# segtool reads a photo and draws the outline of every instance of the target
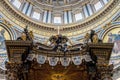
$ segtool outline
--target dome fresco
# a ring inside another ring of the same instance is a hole
[[[83,20],[92,15],[98,11],[106,5],[109,1],[110,0],[91,0],[93,1],[85,0],[31,0],[27,1],[23,0],[9,0],[10,3],[16,8],[22,12],[22,13],[36,21],[44,23],[59,25],[68,24],[82,21]]]

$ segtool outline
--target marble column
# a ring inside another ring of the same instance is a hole
[[[25,2],[24,5],[22,12],[22,13],[26,14],[27,11],[29,6],[29,2]]]
[[[52,12],[50,11],[48,11],[48,23],[51,23]]]
[[[69,23],[72,23],[72,11],[68,11],[68,13]]]
[[[21,12],[23,10],[25,1],[23,1],[22,0],[21,5],[19,9]]]
[[[29,15],[31,14],[33,5],[31,3],[26,14],[27,16],[31,16]]]
[[[85,15],[85,17],[87,17],[91,14],[88,13],[87,5],[84,5],[83,7],[83,11]]]
[[[87,8],[90,16],[91,15],[93,14],[93,10],[92,9],[91,4],[87,4]]]
[[[67,11],[64,11],[64,23],[67,24],[68,23],[67,16]]]
[[[44,11],[43,22],[46,22],[47,14],[47,10]]]

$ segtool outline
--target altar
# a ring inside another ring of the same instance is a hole
[[[9,62],[6,63],[6,66],[7,70],[11,72],[11,75],[8,76],[15,78],[12,80],[103,80],[107,79],[112,80],[111,76],[112,76],[113,65],[109,65],[109,61],[113,45],[112,43],[99,43],[95,44],[93,43],[87,44],[87,50],[84,46],[85,49],[81,50],[67,52],[65,55],[63,52],[63,54],[58,51],[59,52],[56,52],[47,46],[43,44],[39,44],[39,49],[32,45],[32,42],[28,41],[14,41],[10,40],[12,41],[6,41],[7,50],[9,59]],[[30,61],[29,62],[26,68],[26,62],[24,65],[21,58],[21,56],[24,54],[31,55],[29,58]],[[87,55],[83,54],[86,52],[90,52],[90,58],[89,56],[85,57]],[[81,46],[81,44],[73,47],[77,47],[77,48]],[[92,60],[92,61],[88,59],[89,58],[93,59]],[[74,57],[76,56],[81,56],[79,57]],[[30,47],[33,46],[32,48]],[[9,78],[7,79],[9,80]],[[47,50],[44,50],[45,49]]]

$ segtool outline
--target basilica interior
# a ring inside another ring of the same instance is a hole
[[[120,80],[120,22],[120,0],[0,0],[0,80]]]

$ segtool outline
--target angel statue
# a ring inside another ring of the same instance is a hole
[[[84,43],[88,43],[90,40],[90,34],[88,33],[86,33],[84,37]]]
[[[31,41],[32,39],[33,41],[34,37],[33,31],[29,31],[29,37]]]
[[[16,39],[18,40],[22,40],[25,41],[29,40],[27,41],[33,41],[34,37],[33,31],[28,31],[28,27],[27,25],[25,29],[24,27],[24,31],[20,34],[22,35]]]
[[[0,49],[5,49],[5,43],[4,40],[5,42],[5,37],[4,36],[5,30],[3,28],[0,32]]]
[[[97,34],[96,32],[92,38],[93,38],[93,43],[98,43],[99,39]]]

